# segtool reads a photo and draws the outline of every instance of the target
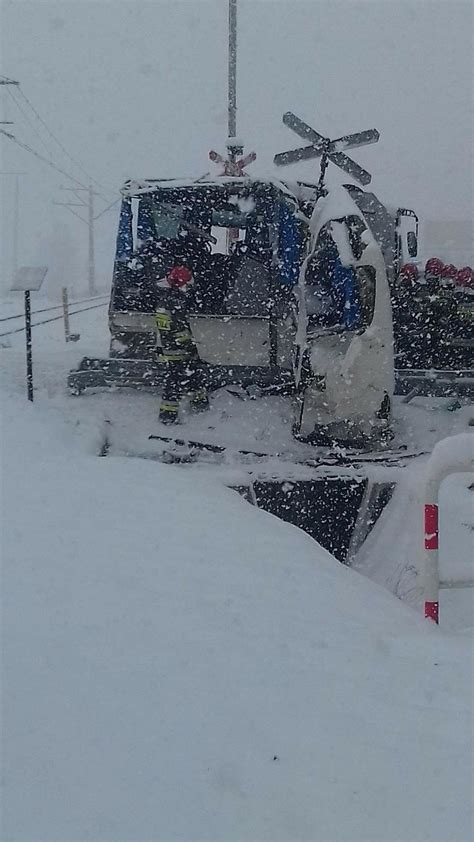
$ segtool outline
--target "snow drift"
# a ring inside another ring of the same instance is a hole
[[[472,661],[468,640],[446,637],[380,587],[341,565],[302,532],[256,509],[204,476],[191,482],[185,470],[132,459],[99,459],[83,451],[93,449],[92,428],[84,440],[72,438],[57,412],[10,400],[3,411],[3,676],[4,836],[9,842],[82,840],[352,840],[419,840],[463,842],[471,837],[472,755]]]

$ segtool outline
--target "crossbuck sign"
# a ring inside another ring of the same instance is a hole
[[[274,155],[274,162],[278,167],[314,158],[321,158],[321,172],[319,186],[323,186],[324,176],[329,160],[363,185],[369,184],[371,180],[371,174],[345,154],[345,150],[374,143],[379,140],[379,133],[376,129],[372,129],[348,135],[332,140],[323,136],[291,112],[283,114],[283,123],[304,140],[309,141],[308,145]]]

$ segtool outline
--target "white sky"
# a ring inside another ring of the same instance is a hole
[[[238,0],[239,51],[238,66],[238,133],[259,156],[251,171],[256,174],[273,173],[273,154],[301,143],[281,122],[282,113],[290,109],[329,137],[376,126],[382,135],[378,144],[354,151],[354,158],[373,174],[372,188],[386,202],[415,208],[423,219],[472,219],[473,191],[472,3],[467,0]],[[117,191],[125,177],[198,175],[213,167],[206,156],[211,146],[223,150],[227,131],[227,0],[3,0],[1,7],[1,74],[20,81],[24,92],[65,147],[97,179]],[[1,169],[27,171],[21,182],[22,218],[20,262],[47,263],[66,273],[70,261],[75,277],[85,264],[86,227],[51,202],[68,200],[58,187],[67,181],[3,138],[0,142]],[[83,180],[83,176],[43,132],[50,151],[46,151],[3,88],[3,119],[14,119],[16,136]],[[112,258],[115,217],[113,211],[97,224],[98,267],[107,274]],[[12,179],[0,177],[5,267],[10,268]],[[309,161],[284,171],[289,178],[311,178],[316,170]]]

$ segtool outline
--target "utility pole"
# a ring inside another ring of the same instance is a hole
[[[229,0],[229,19],[228,42],[228,135],[229,139],[236,137],[236,114],[237,110],[236,97],[237,73],[237,0]],[[235,159],[235,154],[229,146],[229,152],[232,163]]]
[[[14,225],[13,248],[13,268],[15,274],[18,267],[18,257],[19,235],[19,175],[16,173],[14,180]]]
[[[94,193],[91,185],[89,185],[88,202],[88,277],[89,291],[90,295],[96,295],[95,268],[95,254],[94,231]]]
[[[14,276],[18,268],[18,254],[19,232],[19,176],[26,173],[8,172],[2,172],[0,175],[12,175],[15,177],[14,184],[14,192],[13,215],[14,222],[13,227],[12,260],[13,274]],[[2,76],[0,79],[0,86],[19,86],[19,82]],[[0,122],[0,125],[13,125],[12,121],[5,120]]]
[[[95,267],[94,218],[94,195],[96,195],[91,185],[87,188],[72,188],[62,187],[61,189],[74,193],[79,202],[52,202],[56,205],[65,207],[78,218],[88,226],[88,284],[89,294],[92,296],[96,295]],[[72,209],[75,208],[87,208],[88,215],[86,220],[80,213]],[[89,194],[86,202],[80,194],[84,191]]]
[[[89,291],[91,295],[96,295],[95,258],[95,229],[94,225],[95,221],[101,217],[115,206],[121,199],[121,195],[96,215],[94,215],[94,196],[97,195],[93,190],[91,186],[88,188],[70,188],[62,187],[61,189],[74,192],[76,196],[80,201],[76,203],[72,202],[67,203],[59,202],[53,202],[53,204],[66,207],[78,218],[88,226],[88,279]],[[87,208],[88,215],[86,219],[79,213],[72,208]],[[86,203],[81,196],[77,194],[82,190],[86,190],[88,194],[88,199]]]
[[[237,100],[236,96],[237,78],[237,0],[229,0],[228,37],[228,137],[226,145],[227,151],[227,159],[213,149],[209,153],[209,157],[214,163],[223,164],[224,169],[220,174],[224,176],[241,177],[245,176],[244,167],[256,159],[256,153],[252,152],[243,157],[243,143],[236,136]],[[233,243],[239,239],[239,229],[228,228],[226,239],[226,253],[230,254]]]
[[[13,211],[13,227],[12,250],[12,261],[13,275],[15,274],[18,268],[19,240],[19,176],[28,174],[24,172],[18,172],[2,171],[0,175],[7,176],[14,176]]]
[[[0,76],[0,86],[4,86],[8,85],[19,86],[19,82],[2,76],[1,78]],[[13,125],[13,121],[4,120],[0,121],[0,125]]]

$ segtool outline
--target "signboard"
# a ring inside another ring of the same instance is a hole
[[[379,140],[379,132],[375,129],[368,130],[343,136],[334,140],[324,137],[290,111],[283,115],[283,123],[304,140],[309,141],[309,145],[274,155],[274,162],[278,167],[304,160],[321,157],[321,187],[327,164],[329,160],[362,184],[367,185],[371,180],[371,174],[346,155],[343,150],[374,143]]]
[[[25,267],[21,267],[15,272],[13,283],[11,287],[11,291],[37,291],[39,290],[48,271],[48,267],[27,266]]]

